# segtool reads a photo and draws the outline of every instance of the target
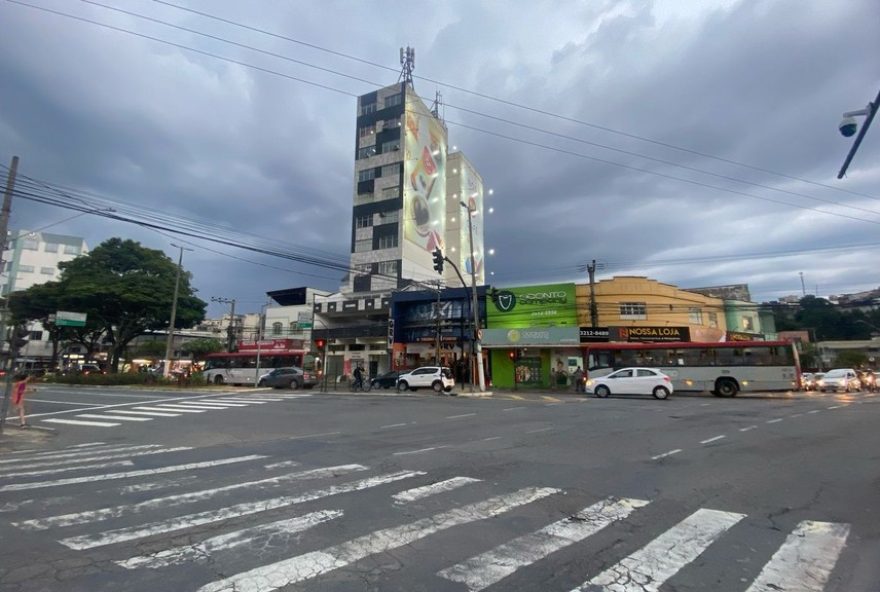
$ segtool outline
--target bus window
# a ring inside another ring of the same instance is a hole
[[[614,358],[612,352],[608,351],[591,351],[589,355],[589,370],[593,370],[611,368],[614,366]]]

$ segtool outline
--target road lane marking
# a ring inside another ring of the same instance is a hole
[[[557,406],[561,404],[562,403],[548,403],[543,406]]]
[[[825,522],[804,521],[788,536],[783,544],[772,557],[746,592],[775,592],[781,590],[789,590],[801,592],[822,592],[844,546],[850,530],[849,525]]]
[[[509,399],[518,400],[525,400],[525,398],[521,396],[513,394],[509,395],[508,396]]]
[[[312,434],[297,436],[288,437],[287,440],[293,440],[310,438],[337,435],[342,433],[338,431],[333,432],[328,432]]]
[[[148,455],[161,454],[172,452],[191,450],[191,447],[176,447],[174,448],[165,448],[126,452],[121,452],[109,451],[102,453],[98,451],[93,452],[99,456],[91,456],[71,458],[56,459],[34,459],[40,462],[28,462],[26,468],[30,469],[54,466],[63,464],[90,463],[129,458]],[[16,469],[20,467],[0,467],[0,470],[7,469]]]
[[[511,407],[502,409],[503,412],[509,411],[523,409],[527,408],[524,406],[517,406],[515,407]]]
[[[328,487],[326,489],[309,492],[296,496],[286,496],[253,502],[246,502],[214,510],[176,517],[151,523],[121,528],[91,535],[74,536],[58,541],[71,549],[82,550],[134,540],[158,534],[168,533],[248,515],[256,514],[278,508],[286,507],[343,493],[358,491],[425,474],[420,471],[403,471],[369,478],[353,483]]]
[[[287,468],[294,467],[300,465],[299,461],[291,460],[283,461],[264,465],[264,469]]]
[[[41,399],[33,399],[29,398],[27,402],[36,402],[56,404],[69,405],[75,405],[87,407],[102,407],[104,404],[89,403],[85,403],[66,401],[60,401]]]
[[[648,501],[633,499],[616,500],[609,498],[585,508],[576,514],[548,525],[539,530],[512,540],[489,551],[436,573],[440,577],[465,584],[470,592],[478,592],[494,584],[510,575],[520,568],[542,559],[554,552],[585,539],[615,522],[625,519],[635,510],[648,505]]]
[[[178,413],[148,412],[138,411],[118,410],[114,410],[113,413],[117,415],[121,414],[130,415],[150,416],[157,417],[178,417],[181,415]]]
[[[197,480],[199,478],[193,474],[175,479],[164,479],[161,481],[148,482],[119,487],[120,493],[130,493],[148,491],[154,491],[160,489],[165,489],[173,487],[177,487]]]
[[[525,433],[528,434],[538,433],[552,430],[554,429],[551,425],[551,427],[540,428],[526,431]]]
[[[459,476],[445,480],[403,491],[392,496],[395,501],[402,504],[418,500],[441,493],[450,491],[471,483],[479,482],[482,480],[468,477]]]
[[[137,407],[133,407],[133,409],[138,410],[154,411],[167,412],[172,411],[176,413],[203,413],[206,411],[202,409],[195,409],[169,405],[162,405],[164,406],[148,407],[141,406]]]
[[[0,465],[15,463],[20,463],[38,461],[40,462],[49,460],[60,459],[75,459],[102,454],[129,452],[140,450],[161,448],[160,444],[151,444],[149,445],[117,446],[115,445],[95,447],[81,450],[74,452],[68,452],[66,448],[56,451],[42,452],[31,456],[0,460]]]
[[[103,427],[113,427],[121,425],[120,423],[107,422],[91,421],[83,420],[65,419],[52,418],[48,419],[40,420],[47,423],[82,426]]]
[[[123,421],[144,422],[153,420],[153,418],[145,417],[135,417],[99,414],[77,414],[75,418],[97,419]]]
[[[548,401],[555,402],[561,402],[561,399],[552,396],[542,395],[541,398]]]
[[[841,407],[841,405],[833,405],[835,406],[830,406],[825,409],[831,410],[836,409],[837,409]]]
[[[700,440],[700,444],[706,444],[720,440],[726,438],[726,435],[720,435],[701,441]]]
[[[739,429],[740,432],[745,432],[750,431],[757,428],[759,426],[755,425],[751,425]]]
[[[138,404],[142,405],[163,404],[170,404],[176,402],[198,401],[215,395],[195,395],[179,397],[165,397],[157,399],[155,396],[133,395],[111,395],[105,394],[99,395],[95,393],[90,393],[97,396],[114,396],[151,399],[137,403],[133,402],[102,405],[89,410],[112,409]],[[32,418],[59,415],[73,413],[79,410],[76,409],[69,410],[30,414],[25,417]],[[310,395],[301,395],[304,396],[312,396]]]
[[[407,451],[402,451],[393,453],[393,455],[408,455],[417,454],[434,450],[448,447],[448,445],[438,445],[440,446],[428,447],[426,448]]]
[[[656,538],[648,544],[571,592],[657,592],[667,579],[673,576],[683,567],[694,560],[720,536],[746,516],[742,514],[706,509],[699,509],[681,522]]]
[[[198,403],[180,403],[176,404],[172,404],[164,405],[163,406],[180,408],[187,409],[210,410],[219,410],[230,409],[230,407],[221,406],[217,405],[209,405]]]
[[[302,532],[327,521],[343,516],[343,510],[321,510],[301,516],[277,521],[231,532],[206,539],[196,544],[174,547],[146,555],[137,556],[114,562],[119,566],[128,569],[148,568],[156,569],[174,565],[186,564],[208,559],[217,553],[245,545],[252,545],[256,542],[270,539],[282,539],[286,536]]]
[[[149,499],[142,502],[54,516],[28,520],[14,523],[18,527],[25,530],[43,530],[53,527],[66,527],[79,524],[97,522],[152,510],[161,509],[209,500],[222,493],[243,490],[258,489],[271,485],[336,476],[368,469],[364,465],[350,464],[313,469],[247,482],[241,482],[219,487]]]
[[[701,403],[700,406],[702,407],[706,406],[710,406],[712,404],[708,403]]]
[[[260,405],[267,404],[269,401],[261,399],[247,399],[225,398],[219,399],[204,399],[201,401],[212,403],[237,403],[247,405],[253,404]],[[276,401],[280,401],[280,399],[276,399]]]
[[[488,437],[481,440],[479,440],[483,442],[497,440],[503,438],[500,436],[491,436],[493,437]]]
[[[468,413],[456,415],[446,416],[446,419],[455,419],[467,417],[475,416],[478,414],[474,412],[472,413]]]
[[[380,426],[380,429],[387,429],[406,426],[408,424],[406,423],[398,423],[394,424],[391,424]]]
[[[803,415],[803,413],[796,413],[789,416],[791,418],[799,417]]]
[[[819,409],[815,409],[807,412],[809,414],[815,414],[820,412],[823,411]]]
[[[133,466],[133,462],[129,460],[123,460],[119,461],[114,461],[73,466],[59,467],[30,471],[17,472],[0,474],[0,479],[29,476],[34,476],[47,475],[80,470],[102,469],[107,468],[129,466]]]
[[[347,566],[369,556],[390,551],[413,543],[434,534],[457,526],[488,519],[559,492],[553,488],[525,488],[511,494],[494,497],[471,505],[463,506],[406,524],[381,530],[329,547],[255,568],[208,584],[200,588],[197,592],[270,592],[286,586],[305,581]]]
[[[196,403],[191,404],[201,406],[219,408],[241,408],[249,406],[245,403],[221,402],[213,402],[205,400],[200,400]],[[182,403],[180,404],[190,405],[190,403]]]
[[[778,418],[774,419],[768,420],[765,422],[768,424],[778,423],[784,420],[782,419],[784,418]]]
[[[659,459],[668,457],[679,453],[682,452],[682,449],[674,449],[667,452],[653,456],[652,455],[651,460],[657,460]]]
[[[5,491],[24,490],[84,483],[128,478],[213,467],[266,458],[266,455],[249,455],[245,456],[206,461],[124,472],[93,475],[81,477],[63,479],[51,481],[24,483],[11,484],[0,487],[0,492]]]

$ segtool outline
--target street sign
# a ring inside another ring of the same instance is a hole
[[[86,313],[82,313],[65,311],[57,311],[55,315],[55,322],[56,326],[67,327],[84,327],[86,324],[87,317]]]

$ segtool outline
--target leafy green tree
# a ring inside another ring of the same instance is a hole
[[[121,356],[127,346],[135,337],[150,331],[168,329],[177,265],[161,251],[147,248],[135,241],[112,238],[99,245],[87,255],[59,264],[62,274],[59,282],[51,282],[54,298],[52,313],[57,309],[86,313],[89,325],[99,331],[109,343],[109,360],[112,371],[117,373]],[[190,273],[184,272],[181,277],[175,328],[188,328],[203,320],[207,303],[196,297],[190,282]],[[45,310],[34,308],[28,311],[23,304],[20,313],[26,317],[45,319]],[[30,288],[38,295],[43,285]],[[34,302],[24,295],[24,302]]]
[[[861,351],[853,350],[843,350],[838,353],[836,357],[835,366],[839,368],[859,368],[866,365],[868,361],[867,355]]]
[[[185,343],[181,346],[182,351],[189,354],[192,354],[194,361],[198,361],[204,358],[207,354],[225,351],[227,345],[216,339],[210,338],[193,340]]]
[[[166,342],[163,340],[153,340],[140,343],[135,347],[133,352],[131,352],[131,356],[135,357],[154,358],[160,358],[164,357],[166,349]]]

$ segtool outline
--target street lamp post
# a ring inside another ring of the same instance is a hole
[[[844,118],[839,127],[841,134],[845,137],[849,137],[855,134],[858,128],[858,134],[851,147],[837,176],[838,179],[843,178],[852,160],[859,148],[880,106],[880,91],[878,91],[877,97],[863,109],[844,113],[842,118]],[[865,116],[865,121],[860,130],[854,117]]]
[[[463,201],[460,201],[461,206],[468,212],[468,220],[471,268],[472,305],[474,326],[473,343],[475,362],[477,364],[479,389],[482,393],[486,390],[484,370],[482,360],[481,335],[479,319],[479,310],[476,286],[476,270],[474,250],[472,217],[476,213],[476,209],[471,207]]]
[[[188,248],[172,243],[172,246],[180,250],[173,298],[171,314],[165,352],[163,374],[164,378],[168,378],[170,374],[170,361],[172,350],[178,298],[180,280],[182,269],[182,259],[184,251],[193,251],[193,249]]]

